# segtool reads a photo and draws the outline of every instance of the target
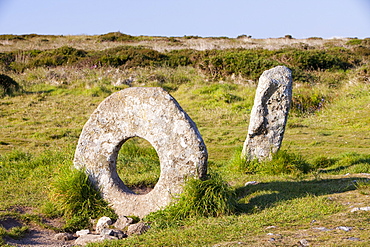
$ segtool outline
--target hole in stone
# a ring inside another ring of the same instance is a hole
[[[118,154],[116,166],[117,172],[119,176],[126,186],[131,190],[137,194],[146,194],[150,192],[154,187],[158,180],[160,176],[160,162],[156,151],[152,145],[146,140],[138,137],[134,137],[126,141],[122,146]]]

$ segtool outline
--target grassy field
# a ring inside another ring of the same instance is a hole
[[[57,218],[67,222],[68,227],[62,226],[54,230],[61,231],[71,229],[72,216],[55,209],[59,204],[55,201],[55,185],[72,166],[74,152],[82,127],[99,103],[112,93],[130,86],[160,86],[169,91],[198,126],[209,153],[209,173],[217,173],[229,186],[238,202],[238,210],[215,217],[198,215],[177,220],[159,216],[150,218],[153,226],[146,234],[94,246],[305,246],[299,242],[307,241],[310,246],[366,246],[370,245],[369,211],[350,212],[352,208],[369,206],[370,179],[370,42],[366,39],[323,40],[318,38],[302,40],[290,39],[256,40],[244,37],[238,39],[187,37],[127,37],[118,33],[99,36],[0,36],[0,74],[10,77],[20,86],[20,90],[6,91],[3,80],[0,89],[0,221],[11,216],[23,222],[24,228],[6,229],[0,226],[0,236],[21,237],[33,223],[47,228],[46,219]],[[282,63],[294,70],[293,102],[282,147],[283,155],[270,163],[260,165],[254,170],[237,160],[246,136],[257,83],[256,74],[262,74],[264,67]],[[123,145],[118,160],[118,170],[123,181],[132,188],[154,187],[159,175],[159,165],[155,150],[145,140],[135,139]],[[114,57],[109,49],[118,48],[119,57]],[[305,172],[296,165],[297,158],[306,168]],[[242,62],[251,57],[259,64]],[[129,58],[131,52],[142,59],[134,60]],[[145,46],[145,50],[139,50],[131,46]],[[250,185],[244,185],[250,181],[257,181]],[[351,227],[347,232],[342,226]],[[100,64],[92,66],[98,60]],[[77,52],[73,49],[85,50]]]

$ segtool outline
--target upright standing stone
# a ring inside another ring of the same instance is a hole
[[[251,114],[250,122],[247,137],[243,147],[242,156],[248,160],[258,159],[259,160],[271,159],[271,154],[278,151],[282,142],[288,115],[292,98],[292,78],[291,71],[286,67],[282,66],[278,66],[274,68],[263,72],[260,78]]]
[[[99,188],[104,199],[108,201],[119,216],[135,215],[141,217],[168,205],[174,197],[181,193],[186,178],[191,177],[204,178],[207,172],[207,150],[202,138],[195,124],[173,97],[161,88],[139,88],[131,87],[115,93],[104,100],[92,114],[82,130],[76,150],[74,160],[75,167],[86,171],[91,181]],[[144,195],[137,195],[127,188],[117,173],[116,162],[119,151],[124,142],[133,137],[140,137],[149,141],[156,151],[159,157],[161,173],[158,181],[153,190]]]

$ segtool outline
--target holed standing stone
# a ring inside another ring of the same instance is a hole
[[[202,138],[195,124],[173,97],[161,88],[139,88],[131,87],[115,93],[104,100],[92,114],[82,130],[76,150],[74,160],[75,167],[86,171],[91,181],[99,188],[103,198],[107,200],[118,215],[122,216],[133,215],[143,217],[148,214],[168,205],[182,190],[186,179],[190,177],[204,178],[207,172],[207,163],[208,153]],[[161,173],[158,181],[153,190],[143,195],[137,195],[127,188],[117,173],[116,164],[118,153],[124,143],[132,137],[140,137],[148,141],[155,149],[159,157]]]
[[[242,157],[248,160],[258,159],[259,161],[267,159],[271,159],[273,153],[276,153],[280,148],[283,138],[288,115],[292,99],[292,77],[291,70],[284,66],[278,66],[264,72],[259,79],[259,81],[251,114],[247,137],[243,147]]]

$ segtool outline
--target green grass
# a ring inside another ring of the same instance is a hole
[[[25,228],[0,229],[0,236],[21,237],[33,223],[46,227],[42,223],[44,218],[63,217],[67,224],[59,230],[72,230],[89,225],[90,219],[112,213],[101,200],[83,173],[71,170],[74,152],[82,127],[101,101],[110,94],[128,87],[128,85],[113,86],[118,80],[133,79],[130,86],[160,86],[169,91],[198,126],[209,152],[209,174],[219,174],[204,181],[192,180],[185,185],[185,193],[178,199],[178,203],[148,217],[153,227],[144,235],[92,246],[218,246],[264,246],[271,244],[278,246],[294,246],[300,239],[305,239],[313,246],[369,246],[368,212],[349,212],[352,207],[368,206],[370,161],[370,104],[370,87],[368,81],[368,42],[355,40],[348,43],[352,47],[344,49],[332,43],[326,54],[321,48],[306,52],[293,49],[270,51],[265,50],[255,51],[235,50],[200,52],[182,50],[165,53],[171,58],[159,67],[153,63],[149,66],[128,68],[108,66],[93,68],[88,64],[70,65],[22,67],[22,56],[38,56],[39,62],[47,63],[47,55],[63,55],[61,63],[74,63],[73,57],[86,57],[81,50],[90,42],[82,37],[25,37],[16,40],[20,49],[28,42],[38,46],[39,39],[50,39],[50,43],[64,40],[81,46],[74,49],[66,47],[58,49],[53,48],[42,55],[30,51],[18,52],[17,71],[0,67],[0,72],[10,77],[21,87],[20,91],[0,96],[0,227],[2,218],[12,213],[14,208],[29,208],[32,213],[11,215],[24,222]],[[243,56],[257,54],[258,58],[252,66],[266,66],[266,54],[274,55],[274,61],[287,62],[295,66],[294,100],[281,150],[271,162],[246,164],[240,157],[241,147],[246,137],[256,86],[256,71],[246,71],[247,67],[239,67]],[[160,173],[157,153],[147,141],[139,138],[132,138],[122,146],[118,156],[117,170],[124,183],[133,189],[152,188],[156,183]],[[125,42],[138,42],[139,38],[114,33],[90,39],[113,39],[104,42],[107,47],[106,54],[118,51],[122,57],[130,49],[150,55],[154,59],[159,54],[143,48],[114,48]],[[162,39],[145,37],[149,42],[169,42],[174,46],[196,39]],[[195,66],[189,59],[207,59],[208,67]],[[346,233],[335,228],[342,225],[355,227]],[[100,53],[103,49],[98,42],[89,53]],[[267,233],[273,233],[276,242],[270,243]],[[319,231],[314,227],[326,227],[332,231]],[[362,241],[350,241],[349,237],[356,237]],[[354,66],[347,68],[346,59]],[[244,185],[251,181],[256,181],[255,185]],[[240,42],[225,39],[223,42]]]
[[[108,203],[103,200],[98,192],[91,183],[84,171],[72,169],[68,166],[66,169],[62,169],[57,177],[51,183],[51,187],[49,195],[51,201],[45,204],[44,205],[43,212],[47,215],[51,217],[63,216],[67,219],[66,224],[63,228],[67,231],[74,231],[91,226],[90,220],[99,218],[103,216],[107,216],[116,219],[117,215],[108,207]]]
[[[198,179],[189,179],[184,186],[184,191],[179,198],[176,199],[173,204],[164,209],[152,213],[145,217],[146,221],[152,222],[152,226],[158,228],[166,228],[175,225],[183,225],[185,220],[190,218],[209,217],[218,217],[233,214],[237,212],[237,201],[234,190],[217,174],[214,174],[203,181]]]
[[[155,150],[148,141],[140,138],[130,138],[121,148],[117,161],[117,171],[119,175],[122,180],[129,188],[134,189],[153,188],[157,182],[159,178],[160,174],[160,165],[158,156]]]

